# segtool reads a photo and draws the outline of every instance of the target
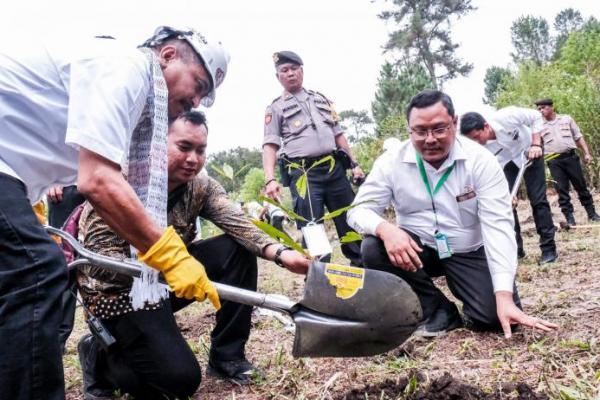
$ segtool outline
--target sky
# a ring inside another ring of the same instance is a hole
[[[202,0],[137,1],[117,0],[60,0],[44,1],[21,0],[4,4],[0,18],[0,31],[7,35],[51,34],[57,36],[64,35],[65,47],[79,35],[109,34],[134,46],[144,41],[158,25],[187,26],[195,27],[209,39],[221,41],[232,57],[225,80],[217,92],[216,102],[211,108],[202,110],[207,114],[209,126],[209,154],[239,146],[260,148],[263,134],[264,110],[283,90],[276,79],[272,59],[273,51],[294,50],[304,59],[304,86],[323,93],[334,102],[337,110],[370,110],[381,65],[391,55],[383,53],[382,47],[394,27],[376,16],[388,3],[383,0]],[[453,24],[452,39],[459,44],[458,55],[475,66],[470,75],[447,82],[443,88],[453,99],[458,113],[470,111],[488,112],[490,108],[483,104],[483,79],[487,68],[493,65],[506,66],[511,62],[510,25],[521,15],[543,16],[551,24],[559,10],[570,7],[580,10],[584,16],[600,18],[600,0],[473,0],[472,4],[478,8]]]

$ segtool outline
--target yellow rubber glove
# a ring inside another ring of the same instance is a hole
[[[156,269],[162,272],[167,282],[174,292],[177,297],[189,299],[195,299],[199,301],[203,301],[208,297],[217,310],[221,307],[218,294],[216,289],[207,276],[203,265],[189,254],[185,245],[172,226],[169,226],[165,231],[162,236],[145,254],[138,254],[139,260]]]
[[[45,207],[43,201],[38,201],[40,202],[35,203],[32,207],[37,218],[40,224],[45,225],[49,224],[45,213]]]

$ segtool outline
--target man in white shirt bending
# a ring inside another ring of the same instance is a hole
[[[536,230],[539,236],[539,244],[541,251],[540,264],[552,263],[558,258],[555,241],[555,228],[553,223],[551,209],[546,196],[546,180],[541,135],[544,128],[544,123],[540,114],[536,111],[524,108],[510,106],[499,110],[487,121],[479,113],[471,112],[462,115],[460,122],[461,133],[483,145],[496,156],[502,167],[511,191],[519,172],[526,162],[530,162],[523,176],[533,214]],[[518,215],[514,209],[515,230],[519,259],[525,256]]]
[[[361,186],[354,202],[357,206],[348,212],[348,221],[353,228],[366,235],[362,243],[362,257],[366,267],[391,272],[406,280],[419,297],[423,309],[424,321],[417,332],[423,336],[437,336],[461,325],[461,318],[455,305],[436,287],[431,278],[444,275],[453,294],[462,301],[465,319],[471,328],[490,330],[502,329],[506,337],[511,337],[511,325],[520,324],[542,330],[556,329],[558,325],[527,315],[522,311],[515,284],[515,275],[517,262],[510,194],[500,166],[491,153],[476,143],[456,135],[456,118],[451,99],[443,92],[427,90],[414,96],[406,111],[411,140],[406,141],[396,150],[386,152],[377,159],[365,183]],[[386,221],[382,216],[385,209],[391,202],[395,210],[396,224]]]
[[[209,43],[196,31],[175,29],[163,26],[138,49],[128,47],[108,38],[81,38],[75,33],[61,40],[29,40],[18,35],[0,39],[0,277],[0,397],[14,400],[33,399],[46,400],[65,399],[62,358],[58,335],[62,315],[61,298],[67,283],[67,270],[63,254],[37,220],[31,207],[52,186],[77,184],[79,190],[117,234],[134,246],[144,263],[161,271],[176,295],[190,299],[204,300],[208,296],[217,309],[219,305],[218,295],[200,263],[190,256],[172,227],[166,228],[167,168],[166,137],[168,120],[200,104],[212,105],[216,89],[225,77],[229,57],[219,43]],[[96,395],[85,392],[86,398]],[[122,174],[128,170],[127,181]]]

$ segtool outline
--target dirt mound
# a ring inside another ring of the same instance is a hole
[[[418,382],[419,374],[408,377],[404,377],[394,381],[389,379],[376,385],[367,385],[361,389],[354,389],[336,398],[336,400],[366,400],[397,399],[401,398],[409,400],[478,400],[483,399],[487,400],[506,399],[510,397],[522,400],[547,400],[548,396],[541,394],[536,394],[530,386],[524,383],[509,384],[503,385],[502,390],[489,394],[474,386],[456,380],[448,373],[434,380],[424,388],[417,387],[411,390],[410,385],[416,377]]]

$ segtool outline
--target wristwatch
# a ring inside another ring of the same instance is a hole
[[[359,165],[357,162],[351,160],[350,165],[351,169],[353,169],[360,166]]]
[[[291,250],[293,250],[291,248],[285,245],[281,245],[277,250],[275,254],[274,262],[279,266],[281,267],[285,267],[284,266],[281,259],[281,255],[284,251]]]

